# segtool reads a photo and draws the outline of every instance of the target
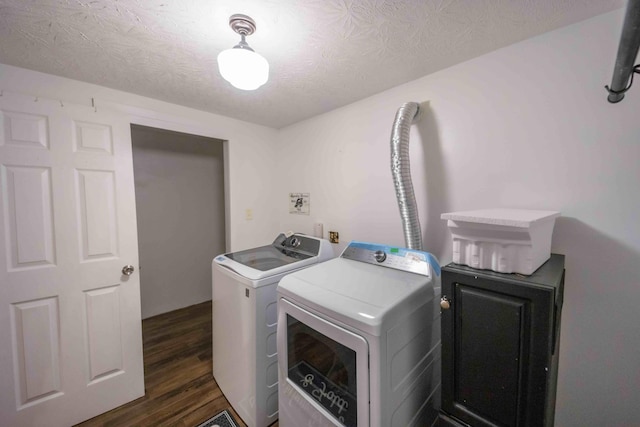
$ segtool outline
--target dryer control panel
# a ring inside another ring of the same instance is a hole
[[[377,265],[427,276],[434,274],[440,276],[440,266],[436,258],[431,254],[427,252],[417,250],[363,242],[352,241],[342,253],[341,258],[353,260],[370,264]]]

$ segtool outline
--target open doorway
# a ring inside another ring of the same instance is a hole
[[[224,157],[222,140],[131,124],[139,248],[142,319],[211,300],[211,262],[214,256],[225,252]]]

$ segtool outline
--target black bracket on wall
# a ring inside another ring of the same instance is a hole
[[[634,73],[640,73],[640,64],[636,64],[633,68],[630,74],[629,81],[628,85],[624,88],[618,91],[612,89],[607,85],[605,85],[605,89],[609,92],[608,101],[612,103],[616,103],[620,101],[624,98],[624,94],[630,89],[633,83]]]
[[[634,66],[640,45],[640,0],[629,0],[627,5],[622,32],[613,74],[611,86],[604,86],[609,94],[607,98],[609,102],[614,103],[621,101],[624,97],[625,92],[629,90],[633,82],[633,77],[635,73],[640,73],[640,64]]]

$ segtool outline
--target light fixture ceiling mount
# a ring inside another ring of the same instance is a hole
[[[256,25],[254,20],[250,17],[246,15],[242,14],[233,14],[229,19],[229,25],[234,31],[242,36],[248,36],[252,34],[256,31]]]
[[[223,50],[218,56],[218,63],[220,72],[223,78],[228,81],[235,87],[244,90],[253,90],[263,85],[268,79],[269,69],[269,65],[265,58],[255,52],[248,44],[245,38],[256,31],[256,25],[254,20],[249,16],[242,14],[233,14],[229,20],[229,25],[233,31],[240,35],[241,39],[239,43],[231,49]]]

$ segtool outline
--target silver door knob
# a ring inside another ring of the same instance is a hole
[[[130,265],[125,265],[122,269],[122,274],[128,276],[132,275],[135,269],[134,266]]]
[[[446,310],[450,308],[450,300],[445,296],[443,296],[440,301],[440,305],[442,309]]]

